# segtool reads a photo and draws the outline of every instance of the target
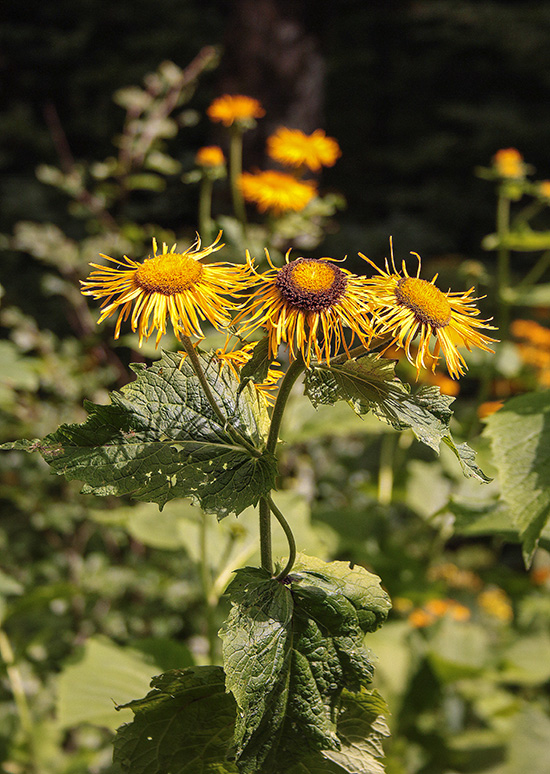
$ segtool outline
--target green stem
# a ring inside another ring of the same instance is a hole
[[[305,365],[301,358],[291,363],[281,382],[273,411],[267,440],[265,453],[270,456],[275,454],[281,424],[286,404],[292,388],[299,375],[303,372]],[[273,570],[271,540],[271,510],[270,501],[262,496],[259,503],[260,544],[261,566],[271,574]]]
[[[523,279],[516,285],[515,290],[525,289],[537,283],[538,281],[543,275],[550,265],[550,249],[542,253],[537,262]]]
[[[266,453],[271,454],[275,454],[280,428],[285,407],[292,388],[297,379],[306,367],[301,358],[292,362],[284,376],[279,388],[277,398],[273,410],[269,432],[266,444]]]
[[[540,212],[544,208],[545,204],[538,200],[534,200],[520,211],[513,220],[512,225],[514,229],[528,221]]]
[[[246,228],[246,211],[243,198],[238,183],[239,178],[242,173],[242,157],[243,131],[238,126],[232,125],[230,133],[229,164],[229,172],[230,184],[233,206],[235,215],[242,225],[244,231]]]
[[[199,196],[199,210],[198,214],[199,226],[199,231],[202,238],[206,243],[210,243],[212,239],[212,222],[211,212],[212,202],[213,180],[208,175],[203,173]]]
[[[200,524],[200,545],[201,567],[201,583],[206,611],[205,613],[209,658],[210,664],[216,664],[218,641],[214,615],[216,603],[212,599],[212,578],[208,563],[208,515],[203,512]]]
[[[262,456],[262,452],[255,447],[236,430],[231,425],[218,404],[211,390],[203,370],[197,353],[189,337],[182,336],[181,341],[190,360],[196,375],[207,398],[216,416],[222,425],[236,442],[256,457]]]
[[[393,485],[393,467],[395,443],[395,434],[388,432],[382,435],[381,443],[379,469],[378,482],[378,502],[382,505],[389,505],[392,499]]]
[[[500,192],[497,205],[496,227],[499,245],[497,259],[497,294],[498,316],[497,315],[498,326],[502,336],[506,336],[508,325],[509,311],[506,293],[509,287],[510,281],[510,249],[502,244],[502,243],[509,233],[510,219],[510,201],[504,193]]]
[[[296,542],[290,526],[281,512],[275,504],[270,496],[268,499],[269,507],[281,526],[287,538],[289,545],[289,557],[287,563],[284,568],[279,574],[276,579],[280,581],[284,580],[290,572],[295,562],[296,556]]]
[[[259,518],[260,540],[260,547],[261,567],[271,574],[273,573],[271,538],[271,515],[270,508],[267,498],[261,497],[259,503]]]
[[[0,656],[6,666],[6,671],[14,699],[22,729],[26,738],[32,763],[32,771],[35,771],[35,758],[33,724],[30,709],[24,689],[22,677],[19,669],[15,661],[15,657],[9,639],[4,631],[0,629]]]

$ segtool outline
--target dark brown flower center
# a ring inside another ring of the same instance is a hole
[[[313,259],[299,258],[280,269],[276,278],[276,286],[287,303],[303,311],[312,312],[319,312],[332,306],[339,300],[346,290],[347,280],[345,273],[340,269],[329,262],[321,259]]]

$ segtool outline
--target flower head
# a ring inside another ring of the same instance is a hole
[[[267,170],[253,173],[246,172],[241,174],[238,181],[239,188],[243,196],[247,201],[255,203],[260,212],[270,211],[277,215],[290,211],[298,212],[304,209],[307,204],[316,196],[316,185],[311,182],[299,181],[291,175],[274,170]]]
[[[219,167],[225,165],[225,158],[222,149],[218,146],[204,146],[199,149],[195,157],[196,165],[204,167]]]
[[[214,100],[208,108],[207,113],[212,122],[221,122],[224,126],[229,127],[236,124],[243,128],[247,128],[254,125],[254,119],[264,117],[265,111],[258,100],[244,95],[230,95],[226,94]]]
[[[421,263],[420,258],[416,277],[409,276],[404,261],[402,265],[402,275],[398,272],[392,259],[391,270],[386,260],[386,270],[381,270],[369,259],[360,253],[380,274],[365,281],[371,293],[371,307],[373,315],[374,335],[378,337],[392,336],[389,346],[396,344],[404,349],[408,360],[416,367],[418,376],[421,367],[430,367],[434,371],[442,350],[451,378],[457,378],[465,372],[467,365],[457,346],[463,345],[470,351],[472,346],[492,352],[489,344],[495,340],[484,336],[478,329],[482,328],[494,330],[486,321],[477,319],[479,311],[473,303],[478,299],[470,298],[473,288],[465,292],[443,292],[435,286],[436,274],[430,282],[419,278]],[[416,357],[411,354],[411,344],[419,336]],[[434,352],[430,352],[430,339],[435,336]]]
[[[499,175],[504,178],[524,178],[526,170],[522,154],[516,148],[508,148],[497,151],[493,158],[493,163],[496,170]]]
[[[285,165],[298,168],[304,166],[308,167],[312,171],[318,171],[323,166],[333,166],[342,153],[336,140],[327,136],[323,130],[319,129],[308,135],[299,130],[282,127],[267,139],[267,152],[271,158]]]
[[[274,266],[266,249],[271,269],[263,273],[256,272],[250,255],[247,251],[247,263],[256,276],[255,282],[251,285],[253,292],[235,320],[236,325],[244,318],[248,318],[238,332],[239,336],[261,327],[266,329],[269,340],[270,357],[275,357],[281,342],[287,343],[291,360],[295,360],[300,353],[308,367],[313,354],[319,361],[330,362],[330,358],[342,347],[349,353],[344,328],[349,328],[352,342],[356,335],[366,347],[370,339],[371,328],[368,316],[368,295],[365,291],[363,279],[335,265],[332,258],[314,259],[299,258],[290,262],[288,251],[285,264],[281,269]]]
[[[114,337],[118,339],[122,322],[130,317],[132,330],[139,332],[139,346],[157,329],[156,346],[166,331],[166,322],[169,317],[176,336],[192,336],[203,338],[201,321],[208,320],[215,328],[225,328],[230,322],[229,312],[237,306],[225,297],[246,285],[246,267],[223,263],[204,264],[201,260],[222,248],[221,231],[213,245],[201,249],[200,238],[186,251],[178,253],[175,245],[170,249],[163,243],[162,253],[157,253],[157,242],[153,238],[153,255],[140,262],[124,256],[121,260],[102,255],[107,260],[120,265],[115,267],[90,264],[97,269],[82,284],[82,294],[105,299],[102,304],[103,309],[98,324],[118,311]]]

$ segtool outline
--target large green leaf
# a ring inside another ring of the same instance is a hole
[[[364,632],[373,630],[385,620],[390,604],[378,578],[359,567],[352,570],[345,562],[326,563],[309,557],[300,557],[286,583],[280,583],[263,570],[254,568],[240,569],[227,590],[233,606],[230,615],[221,632],[228,689],[232,692],[239,708],[235,733],[235,752],[241,774],[283,772],[307,756],[323,751],[342,752],[342,744],[337,727],[343,690],[359,691],[370,682],[373,670],[368,654],[363,647]]]
[[[494,460],[498,470],[502,496],[506,504],[514,526],[518,529],[522,542],[525,561],[530,564],[542,532],[549,519],[550,511],[550,391],[531,393],[508,400],[499,411],[487,419],[486,433],[490,438]]]
[[[137,379],[118,393],[112,393],[110,405],[86,405],[91,414],[83,425],[64,425],[42,441],[8,444],[3,448],[38,449],[49,464],[60,474],[84,481],[83,492],[101,495],[128,495],[139,500],[158,503],[162,507],[169,499],[189,496],[206,511],[216,513],[220,518],[233,512],[237,514],[250,505],[255,505],[260,497],[273,487],[276,470],[275,459],[264,455],[256,456],[239,443],[239,436],[251,445],[262,447],[263,408],[251,385],[238,394],[239,383],[227,368],[220,372],[216,359],[201,356],[201,361],[212,392],[234,432],[221,422],[213,411],[190,364],[175,353],[164,353],[161,359],[148,368],[136,366]]]
[[[423,386],[413,395],[409,387],[394,376],[395,362],[369,354],[360,358],[348,360],[340,364],[320,364],[312,366],[306,373],[305,392],[314,405],[333,404],[340,400],[347,401],[358,415],[370,412],[399,431],[410,428],[419,440],[437,452],[442,441],[455,453],[466,475],[484,482],[490,481],[475,463],[475,452],[466,443],[454,444],[449,426],[452,415],[450,405],[454,398],[441,394],[437,386]]]
[[[115,730],[122,720],[115,710],[115,702],[121,703],[129,700],[147,689],[152,675],[158,670],[158,666],[152,663],[152,659],[134,650],[125,649],[110,642],[105,638],[90,638],[86,643],[79,660],[66,666],[57,679],[57,722],[61,728],[70,728],[82,723],[88,723],[101,726]]]
[[[152,690],[143,699],[130,702],[119,709],[131,708],[135,714],[134,722],[121,726],[115,739],[114,762],[120,766],[121,771],[130,774],[228,774],[237,774],[237,767],[225,757],[232,739],[235,714],[235,703],[232,695],[225,691],[224,674],[221,667],[207,666],[171,671],[153,679],[151,683]]]

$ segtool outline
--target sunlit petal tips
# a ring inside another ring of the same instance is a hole
[[[387,347],[396,345],[404,349],[408,360],[417,367],[417,375],[422,367],[435,371],[440,351],[444,354],[449,374],[456,379],[466,372],[468,366],[458,348],[463,345],[469,352],[473,346],[493,353],[490,344],[496,340],[485,336],[479,329],[496,330],[487,321],[478,319],[479,311],[474,303],[477,299],[471,297],[473,288],[465,292],[443,292],[434,285],[437,275],[429,282],[420,278],[420,259],[418,255],[418,271],[416,276],[410,277],[403,261],[402,273],[398,272],[392,260],[391,270],[386,261],[386,271],[382,270],[367,257],[360,253],[361,257],[373,266],[379,274],[365,281],[371,295],[374,333],[376,337],[392,337]],[[411,346],[418,336],[416,356],[411,351]],[[435,338],[434,351],[430,351],[431,336]]]
[[[285,265],[281,268],[274,267],[266,249],[266,254],[272,269],[262,273],[255,272],[252,259],[247,252],[247,261],[256,278],[251,287],[253,291],[234,323],[245,320],[237,335],[242,336],[260,327],[267,331],[271,357],[275,357],[281,342],[287,344],[291,361],[301,355],[308,367],[312,357],[330,364],[330,360],[341,348],[347,353],[355,335],[365,347],[370,340],[371,328],[368,313],[369,294],[365,289],[365,280],[335,265],[331,258],[314,259],[298,258],[290,262],[288,252]],[[349,330],[349,342],[345,337],[345,328]]]
[[[118,312],[114,338],[119,338],[122,323],[130,317],[132,331],[139,331],[139,346],[157,329],[156,346],[166,332],[166,325],[168,318],[178,339],[182,336],[204,338],[200,323],[207,320],[216,328],[225,328],[231,321],[230,314],[236,307],[235,303],[227,298],[249,283],[247,267],[224,263],[202,263],[202,259],[222,248],[221,231],[214,243],[202,249],[200,239],[186,251],[178,253],[175,245],[170,249],[163,243],[161,254],[157,252],[157,242],[153,239],[153,255],[142,261],[135,261],[125,256],[119,260],[106,256],[102,257],[119,265],[115,267],[90,264],[96,269],[82,285],[82,294],[104,299],[98,324]]]

